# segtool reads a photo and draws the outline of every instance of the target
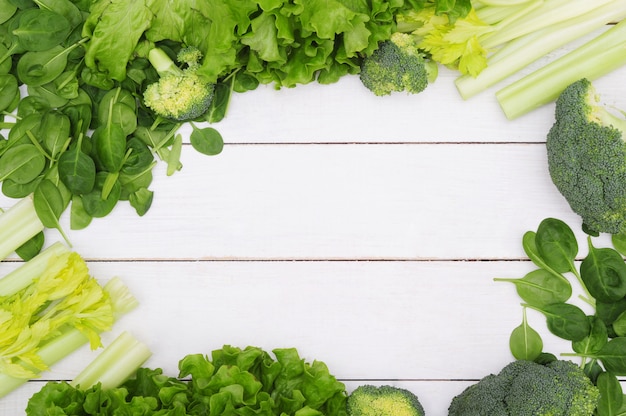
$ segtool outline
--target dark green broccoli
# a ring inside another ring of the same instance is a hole
[[[378,387],[370,385],[363,385],[358,387],[348,396],[347,403],[347,410],[348,416],[424,416],[425,412],[416,395],[409,391],[401,388],[387,385]]]
[[[448,416],[589,416],[593,414],[598,402],[599,392],[580,367],[569,361],[556,360],[543,364],[522,360],[510,362],[496,375],[492,374],[485,377],[477,383],[470,386],[452,400],[449,410]]]
[[[148,56],[149,61],[156,70],[160,77],[159,81],[149,85],[144,92],[144,103],[155,112],[158,116],[179,121],[193,120],[207,112],[213,99],[215,88],[214,84],[206,82],[196,73],[203,54],[195,47],[188,47],[180,50],[177,56],[177,60],[183,67],[177,66],[171,58],[160,48],[151,49]]]
[[[547,149],[549,172],[553,182],[559,191],[565,198],[574,212],[580,215],[588,230],[598,233],[604,232],[614,234],[626,232],[626,140],[626,120],[612,113],[599,102],[599,98],[591,82],[586,79],[581,79],[567,87],[556,100],[555,121],[547,136]]]
[[[364,86],[378,96],[388,95],[394,92],[404,91],[415,94],[421,92],[431,83],[435,81],[438,75],[438,68],[437,63],[429,59],[425,53],[418,48],[415,35],[399,32],[395,32],[388,40],[381,42],[380,46],[370,55],[363,58],[360,68],[360,79]]]

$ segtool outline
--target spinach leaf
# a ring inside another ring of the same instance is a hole
[[[624,399],[622,388],[620,382],[614,374],[607,372],[602,372],[597,378],[596,384],[600,392],[600,396],[597,407],[597,416],[617,416],[619,411],[622,406]]]
[[[568,280],[558,274],[552,273],[544,269],[537,269],[527,274],[522,278],[517,279],[495,278],[494,281],[509,282],[515,285],[518,294],[522,300],[531,305],[539,307],[554,303],[561,303],[566,301],[572,296],[572,287]]]
[[[192,129],[190,137],[190,141],[193,148],[200,153],[207,155],[217,155],[222,151],[224,144],[221,134],[216,129],[209,127],[203,128],[199,128],[193,123],[191,123]]]
[[[572,347],[574,351],[584,356],[595,354],[608,342],[608,336],[607,329],[603,321],[599,318],[595,316],[588,317],[590,325],[590,330],[589,335],[582,339],[581,340],[572,342]]]
[[[16,99],[19,99],[19,94],[18,81],[13,75],[9,74],[0,74],[0,112],[7,110],[11,110],[15,103]]]
[[[65,208],[65,205],[63,197],[59,189],[51,180],[44,179],[35,190],[33,196],[33,203],[38,216],[45,227],[59,230],[66,242],[69,244],[69,240],[63,231],[59,219]]]
[[[32,181],[42,173],[45,167],[46,161],[44,155],[39,151],[35,145],[31,144],[21,144],[9,148],[0,158],[0,180],[4,180],[9,179],[19,184],[26,184]]]
[[[526,304],[523,305],[539,311],[546,317],[547,325],[548,329],[555,335],[563,339],[571,341],[581,341],[590,334],[591,327],[587,315],[578,307],[574,305],[566,303],[556,303],[538,307]]]
[[[126,136],[120,126],[116,124],[112,123],[98,127],[92,135],[98,160],[108,172],[118,172],[121,168],[123,164],[126,150]]]
[[[601,361],[606,371],[613,373],[616,375],[626,375],[626,337],[617,337],[607,342],[607,344],[599,351],[592,356]]]
[[[626,264],[620,254],[615,250],[608,248],[595,248],[592,243],[591,237],[588,237],[589,253],[580,266],[580,272],[581,278],[590,294],[597,300],[605,302],[610,302],[620,300],[626,296]]]
[[[21,16],[19,20],[19,26],[12,32],[18,39],[22,47],[29,51],[44,51],[61,44],[68,36],[71,30],[70,22],[64,16],[49,10],[36,8],[32,8],[25,11]]]
[[[62,73],[64,72],[67,64],[67,56],[68,50],[59,45],[43,51],[31,51],[27,52],[21,56],[17,64],[17,72],[21,82],[32,87],[40,86],[48,83],[52,81]]]
[[[526,312],[526,307],[523,310],[523,319],[521,325],[515,328],[512,332],[510,336],[509,344],[512,355],[519,360],[526,360],[533,361],[542,353],[543,347],[543,342],[541,337],[538,332],[531,328],[527,321]]]
[[[574,264],[574,260],[578,252],[578,244],[575,235],[569,226],[562,221],[554,218],[546,218],[540,223],[536,233],[535,240],[537,251],[550,267],[560,273],[571,272],[577,272]]]
[[[96,173],[96,167],[93,159],[82,151],[80,145],[75,145],[67,151],[61,154],[58,163],[58,167],[60,179],[70,191],[73,195],[79,195],[91,192],[95,185]]]
[[[84,210],[90,216],[96,218],[104,217],[110,213],[118,202],[121,194],[121,187],[119,182],[115,182],[110,188],[105,198],[103,198],[103,192],[108,176],[108,172],[98,172],[96,176],[96,183],[92,191],[81,196]]]

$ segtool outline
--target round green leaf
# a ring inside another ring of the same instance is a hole
[[[607,302],[618,301],[626,296],[626,264],[622,256],[615,250],[608,248],[594,248],[589,238],[589,253],[580,265],[580,274],[583,281],[590,294],[597,300]]]
[[[223,149],[224,143],[221,134],[216,129],[209,127],[201,129],[194,127],[190,136],[190,141],[193,148],[200,153],[207,155],[218,155]]]
[[[72,194],[79,195],[91,192],[94,188],[96,176],[96,167],[92,158],[86,154],[77,146],[73,147],[60,155],[58,163],[59,177]]]
[[[21,46],[28,51],[44,51],[61,44],[68,36],[71,30],[71,26],[65,17],[49,10],[37,8],[33,8],[25,11],[21,14],[18,27],[12,32],[18,39]]]
[[[44,155],[32,144],[19,144],[8,149],[0,158],[0,180],[9,179],[19,184],[26,184],[36,179],[44,170],[46,162]]]

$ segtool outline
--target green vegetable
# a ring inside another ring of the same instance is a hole
[[[476,12],[479,18],[490,24],[493,30],[480,37],[480,44],[487,50],[491,51],[487,56],[484,68],[477,75],[465,74],[457,78],[455,83],[462,97],[468,99],[514,74],[560,47],[591,33],[609,23],[622,20],[626,15],[626,2],[622,0],[616,1],[600,1],[596,2],[548,0],[543,2],[529,0],[510,5],[491,4],[483,1],[484,6],[478,7]],[[550,84],[546,82],[543,86],[533,90],[529,96],[534,96]],[[579,64],[572,69],[576,72],[580,71],[584,64]],[[596,66],[596,61],[591,59],[592,64]]]
[[[84,344],[89,343],[92,349],[101,346],[100,333],[109,330],[118,317],[136,307],[137,301],[117,277],[102,286],[90,275],[86,264],[80,256],[59,243],[55,243],[11,273],[0,279],[0,307],[3,317],[0,321],[0,331],[3,335],[0,345],[0,354],[3,358],[0,368],[0,398],[31,378],[37,377],[40,373]]]
[[[626,145],[624,141],[626,129],[626,119],[615,115],[600,103],[596,90],[588,79],[583,78],[569,85],[560,95],[556,102],[555,121],[547,136],[546,142],[549,172],[555,186],[567,201],[574,212],[581,216],[586,228],[592,231],[616,234],[626,232]]]
[[[418,49],[415,36],[408,34],[397,32],[392,34],[389,40],[382,42],[379,48],[370,55],[364,58],[362,62],[359,77],[364,86],[378,96],[388,95],[394,92],[404,91],[415,94],[421,92],[431,83],[435,81],[438,73],[438,68],[436,63],[428,58],[425,53]]]
[[[592,236],[587,236],[588,252],[577,269],[574,263],[578,250],[576,238],[568,224],[553,218],[547,218],[541,222],[536,232],[529,231],[524,234],[522,242],[529,258],[540,268],[521,279],[494,279],[494,280],[514,283],[522,300],[523,316],[522,324],[512,330],[509,345],[513,356],[518,359],[545,363],[548,354],[542,351],[543,343],[541,336],[531,325],[526,315],[527,309],[533,309],[545,316],[548,330],[561,339],[571,341],[571,352],[561,352],[562,357],[577,357],[581,360],[579,368],[599,389],[601,396],[597,412],[588,414],[600,416],[621,414],[614,409],[622,409],[623,401],[621,387],[617,391],[615,377],[626,374],[626,263],[617,248],[623,249],[621,239],[613,238],[614,247],[597,247],[592,240]],[[572,289],[568,279],[571,275],[575,278],[583,292],[578,298],[586,303],[586,311],[576,305],[571,297]]]
[[[543,364],[525,360],[516,360],[505,366],[499,373],[486,376],[453,398],[449,408],[449,416],[485,415],[496,416],[545,416],[552,415],[591,416],[598,405],[599,391],[579,366],[569,361],[556,360]]]
[[[425,412],[417,396],[408,390],[393,386],[386,385],[382,386],[365,385],[361,385],[354,390],[349,396],[347,402],[347,412],[348,416],[424,416]]]
[[[576,49],[497,91],[496,97],[506,116],[510,119],[516,118],[557,99],[566,87],[582,78],[594,80],[626,64],[626,55],[624,51],[626,44],[626,20],[622,20],[604,32]],[[623,11],[625,6],[623,0],[618,6]]]
[[[85,390],[81,389],[82,383],[49,382],[29,400],[27,415],[33,416],[54,410],[56,415],[83,416],[97,414],[131,414],[135,415],[152,414],[211,414],[312,415],[346,416],[346,398],[345,386],[330,374],[326,365],[319,361],[305,362],[293,348],[273,350],[274,356],[257,347],[238,348],[226,345],[221,349],[213,351],[209,357],[202,354],[190,354],[180,359],[178,377],[165,376],[161,369],[139,368],[135,375],[116,388],[109,388],[98,383]]]
[[[215,85],[207,82],[197,74],[202,55],[199,49],[192,46],[179,50],[177,57],[178,62],[186,65],[183,69],[179,68],[161,48],[155,48],[150,51],[148,56],[151,63],[159,74],[160,78],[158,82],[148,85],[144,93],[144,103],[159,116],[180,121],[196,119],[207,112],[214,96]]]

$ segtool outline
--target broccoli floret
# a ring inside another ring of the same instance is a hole
[[[586,79],[581,79],[568,86],[556,100],[555,121],[547,136],[547,151],[549,171],[553,183],[569,204],[572,210],[580,216],[588,230],[616,234],[626,232],[626,146],[624,132],[626,132],[626,120],[612,113],[599,102],[599,98],[591,82]]]
[[[387,385],[383,386],[363,385],[358,387],[348,396],[347,403],[347,410],[348,416],[424,416],[425,412],[416,395],[409,391],[401,388]]]
[[[406,91],[413,94],[421,92],[431,83],[436,80],[438,73],[437,63],[428,58],[426,54],[417,47],[417,41],[414,35],[400,32],[396,32],[391,35],[390,39],[382,42],[372,54],[363,58],[360,67],[360,79],[364,86],[378,96],[388,95],[394,92]]]
[[[148,59],[159,75],[159,81],[148,85],[144,93],[144,103],[155,112],[158,116],[179,121],[192,120],[197,118],[206,113],[212,101],[215,90],[214,84],[206,82],[196,73],[203,55],[196,47],[187,47],[180,50],[177,56],[177,62],[183,64],[182,68],[177,66],[171,58],[160,48],[154,48],[149,52]]]
[[[599,391],[580,367],[569,361],[555,360],[545,364],[522,360],[510,362],[496,375],[492,374],[485,377],[477,383],[470,386],[452,400],[449,410],[448,416],[591,416],[598,405]]]

